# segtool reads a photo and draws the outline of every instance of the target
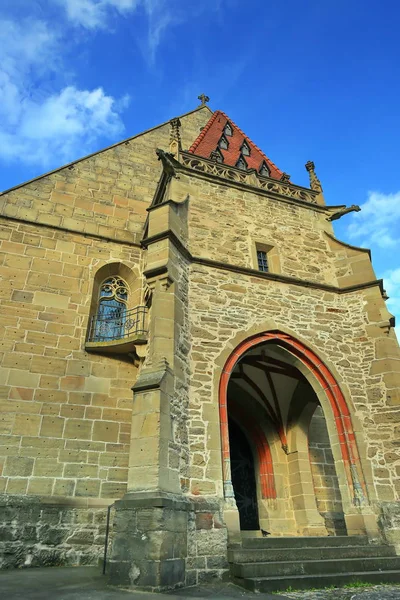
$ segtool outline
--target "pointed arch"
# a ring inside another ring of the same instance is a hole
[[[230,457],[228,423],[227,391],[229,379],[238,360],[251,348],[262,343],[273,343],[287,350],[308,369],[319,383],[331,407],[339,442],[341,455],[345,469],[348,485],[352,493],[353,503],[356,504],[367,498],[367,491],[349,409],[344,396],[333,374],[313,350],[289,334],[277,330],[257,334],[242,341],[230,354],[223,367],[219,383],[219,407],[223,474],[225,490],[231,490],[230,473]]]

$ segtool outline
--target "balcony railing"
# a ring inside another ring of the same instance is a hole
[[[147,334],[146,322],[147,312],[147,307],[143,306],[139,306],[129,310],[124,308],[113,310],[109,315],[94,315],[90,318],[89,327],[89,332],[87,342],[92,343],[114,343],[117,341],[123,341],[129,339],[142,337]]]

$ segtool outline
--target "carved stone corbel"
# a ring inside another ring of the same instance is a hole
[[[156,153],[158,157],[158,159],[162,162],[163,168],[166,174],[172,177],[179,179],[179,176],[177,175],[176,168],[180,166],[180,164],[171,153],[165,151],[161,149],[156,149]]]
[[[327,216],[327,221],[332,221],[340,219],[343,216],[349,213],[353,212],[357,212],[361,211],[361,210],[360,206],[356,205],[352,205],[336,212],[332,213],[328,218]]]

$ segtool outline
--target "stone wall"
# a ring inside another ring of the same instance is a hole
[[[194,510],[189,514],[188,531],[188,556],[186,566],[186,585],[193,585],[210,581],[214,578],[220,578],[227,574],[228,566],[226,549],[227,545],[227,533],[226,526],[223,520],[223,503],[220,499],[212,498],[201,498],[191,497]]]
[[[191,414],[192,422],[203,422],[203,428],[190,437],[189,442],[197,444],[204,464],[202,485],[197,481],[199,473],[192,454],[193,486],[210,489],[220,485],[214,474],[221,469],[219,456],[210,440],[215,438],[219,427],[217,390],[218,372],[216,365],[222,352],[240,332],[262,330],[263,324],[273,322],[275,328],[293,332],[312,347],[338,374],[343,390],[363,428],[356,421],[357,440],[361,456],[368,456],[373,472],[386,476],[386,481],[375,479],[375,488],[381,500],[396,496],[396,469],[400,463],[395,421],[398,410],[391,406],[391,396],[386,390],[382,374],[373,374],[376,351],[375,339],[367,333],[368,323],[364,307],[369,300],[370,291],[366,290],[340,295],[316,289],[285,284],[197,264],[191,267],[190,296],[192,347]],[[372,483],[367,469],[366,478]]]
[[[225,359],[240,338],[272,329],[288,331],[316,352],[338,379],[351,413],[371,503],[393,501],[399,496],[399,350],[378,284],[345,290],[339,286],[369,281],[374,276],[366,253],[332,241],[324,207],[302,205],[229,183],[183,173],[168,182],[171,202],[148,210],[162,170],[154,149],[168,149],[170,129],[168,123],[3,195],[0,270],[5,281],[1,288],[0,411],[0,491],[5,493],[6,517],[3,526],[5,565],[93,563],[102,552],[106,505],[124,496],[117,504],[112,559],[114,581],[159,589],[202,581],[225,574],[227,533],[223,517],[223,491],[218,386]],[[95,273],[109,263],[121,263],[135,274],[152,294],[148,350],[139,374],[128,355],[107,355],[85,352],[85,341]],[[189,146],[211,115],[206,107],[181,118],[183,147]],[[272,249],[280,278],[258,273],[255,257],[256,243]],[[328,485],[319,472],[321,489],[334,508],[332,490],[338,491],[332,479]],[[324,452],[324,478],[333,463],[322,441],[310,449]],[[327,400],[320,391],[331,438],[335,422]],[[147,252],[140,245],[148,213],[150,225]],[[349,490],[342,460],[337,461],[343,493]],[[166,230],[174,225],[179,242]],[[132,384],[136,401],[132,408]]]
[[[155,152],[157,148],[168,149],[171,126],[167,123],[65,167],[11,190],[2,196],[0,202],[0,215],[27,222],[47,225],[64,230],[83,233],[117,241],[138,242],[142,239],[143,225],[147,216],[146,209],[152,200],[161,172],[160,166]],[[182,143],[187,146],[195,139],[211,115],[208,108],[203,108],[181,118],[182,126]],[[107,251],[104,247],[97,252],[107,257]],[[42,259],[42,253],[31,253],[31,255]]]
[[[155,152],[158,147],[168,149],[170,126],[166,124],[5,193],[0,199],[0,274],[3,278],[0,297],[0,492],[15,498],[16,507],[24,495],[34,504],[44,497],[57,497],[62,510],[70,515],[69,498],[92,499],[101,498],[102,507],[125,494],[127,488],[132,412],[132,387],[137,377],[137,369],[128,355],[89,353],[84,350],[89,313],[93,310],[92,291],[96,274],[100,268],[111,263],[122,264],[140,278],[140,299],[143,299],[142,273],[144,258],[140,244],[148,207],[152,200],[162,170]],[[211,115],[208,108],[202,108],[182,117],[182,143],[188,148]],[[177,426],[175,453],[179,470],[181,436],[185,434],[178,397],[174,408]],[[62,552],[56,555],[67,557],[69,540],[74,536],[73,517],[68,516],[72,528],[63,527],[59,536]],[[40,512],[40,526],[31,544],[44,544],[46,512]],[[187,353],[187,333],[180,335],[178,358],[182,361]],[[79,506],[79,520],[91,519],[91,513],[84,503]],[[17,527],[11,537],[29,531]],[[97,543],[92,535],[92,544],[97,553]],[[15,519],[25,519],[23,510]]]
[[[1,381],[0,454],[2,458],[1,491],[10,494],[46,495],[113,498],[120,497],[126,489],[132,398],[131,386],[136,377],[136,370],[129,357],[88,354],[84,348],[94,272],[105,262],[122,262],[134,268],[139,262],[139,249],[128,244],[109,243],[105,247],[98,239],[65,232],[57,232],[46,226],[39,227],[5,220],[2,227],[3,274],[7,279],[2,291],[2,348],[0,372]]]
[[[103,502],[92,503],[71,499],[68,504],[62,504],[48,498],[44,500],[37,497],[11,495],[0,497],[0,569],[28,567],[96,565],[103,557],[106,532],[107,508]]]
[[[346,535],[346,529],[338,480],[336,472],[335,465],[325,419],[324,415],[321,408],[317,407],[311,421],[309,432],[309,453],[314,486],[315,495],[318,509],[325,520],[325,524],[329,535]]]
[[[116,504],[116,515],[114,523],[114,538],[108,570],[113,584],[125,587],[138,587],[160,591],[184,585],[190,586],[209,581],[213,578],[222,576],[228,571],[227,554],[227,534],[222,515],[222,504],[220,500],[209,498],[182,497],[178,499],[172,496],[142,493],[130,496],[129,494]]]
[[[329,248],[325,230],[333,231],[324,214],[290,202],[284,202],[246,190],[238,189],[191,177],[186,180],[181,175],[182,183],[192,199],[189,211],[189,249],[193,255],[215,260],[241,267],[258,268],[255,256],[256,243],[271,246],[276,250],[281,274],[315,282],[337,284],[336,267],[333,260],[334,254]]]

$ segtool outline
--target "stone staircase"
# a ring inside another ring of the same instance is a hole
[[[322,588],[334,585],[338,587],[355,582],[378,583],[400,583],[400,556],[396,555],[393,546],[369,544],[368,538],[359,536],[333,536],[331,537],[265,538],[244,538],[241,544],[231,546],[228,551],[231,573],[235,582],[245,588],[255,592],[266,592],[286,590],[290,587],[294,589]]]

